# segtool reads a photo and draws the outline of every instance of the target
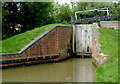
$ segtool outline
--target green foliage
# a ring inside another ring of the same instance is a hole
[[[101,52],[109,56],[110,60],[109,60],[104,64],[98,67],[97,67],[95,75],[95,82],[118,82],[118,30],[116,30],[112,28],[108,29],[110,28],[101,28],[99,29],[100,35],[100,44],[102,45],[101,48]]]
[[[47,25],[33,29],[34,30],[30,30],[20,34],[14,36],[10,38],[6,39],[2,41],[2,53],[12,53],[20,51],[21,49],[22,48],[33,40],[41,34],[49,29],[53,26],[56,25],[61,25],[70,26],[70,24],[64,25],[66,24],[50,24],[48,25]],[[1,50],[0,52],[1,54]]]
[[[74,11],[73,15],[75,12],[79,11],[92,10],[102,8],[110,8],[111,12],[109,13],[114,14],[118,14],[118,5],[120,4],[108,2],[78,2],[74,3],[72,2],[73,7],[72,5],[73,9],[73,13]],[[87,13],[84,12],[77,15],[81,17],[82,18],[86,18],[95,16],[94,15],[94,13],[92,12],[85,12]],[[106,12],[97,12],[97,15],[100,16],[106,15]]]
[[[108,8],[112,9],[111,14],[118,14],[118,7],[120,4],[120,3],[116,4],[118,3],[101,2],[71,2],[71,5],[66,3],[61,5],[57,3],[45,2],[3,2],[2,5],[2,36],[3,38],[1,39],[6,39],[20,33],[22,33],[28,30],[34,29],[35,27],[39,27],[47,24],[56,23],[66,23],[64,24],[70,23],[71,19],[71,16],[74,16],[74,13],[77,11],[89,10],[93,9],[104,8]],[[88,13],[84,13],[78,14],[78,18],[85,18],[91,17],[95,16],[93,14],[95,13],[91,12],[86,12]],[[21,26],[20,31],[16,31],[15,26],[18,24],[22,25],[22,28]],[[98,12],[97,15],[99,16],[101,16],[107,13],[104,12]]]
[[[62,23],[63,24],[68,24],[70,23],[64,20]]]
[[[67,4],[63,4],[61,5],[57,3],[56,3],[54,7],[54,12],[53,16],[55,17],[57,23],[58,22],[62,22],[60,23],[65,22],[70,23],[72,14],[72,10],[70,9],[70,5],[66,3]]]
[[[19,32],[20,33],[24,32],[28,30],[34,29],[35,27],[39,27],[46,24],[53,23],[53,22],[52,18],[53,19],[50,15],[50,14],[53,10],[53,3],[49,2],[6,2],[2,3],[2,21],[3,19],[2,23],[3,35],[5,35],[9,30],[9,32],[5,38],[18,34],[19,33],[17,32],[15,32],[15,26],[16,24],[20,24],[24,26],[21,28],[21,32]],[[12,27],[12,29],[9,28]]]

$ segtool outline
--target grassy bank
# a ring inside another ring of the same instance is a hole
[[[102,45],[101,48],[101,52],[109,56],[110,58],[111,59],[104,64],[98,67],[97,67],[95,75],[95,82],[118,82],[118,30],[117,30],[110,28],[111,29],[105,28],[101,28],[100,30],[99,28],[100,38],[100,44]]]
[[[48,24],[50,25],[41,26],[43,27],[36,28],[32,30],[19,34],[7,39],[2,41],[2,53],[12,53],[20,51],[21,49],[22,48],[33,40],[41,34],[48,30],[49,29],[53,26],[58,25],[71,26],[70,24],[66,25],[68,24]]]

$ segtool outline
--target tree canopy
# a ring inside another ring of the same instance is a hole
[[[15,26],[18,24],[22,25],[22,27],[20,33],[23,32],[25,32],[27,30],[33,29],[33,28],[42,26],[43,25],[47,24],[52,23],[52,19],[51,21],[48,19],[51,19],[50,12],[54,11],[53,10],[53,3],[47,2],[6,2],[2,4],[2,25],[3,35],[5,35],[7,33],[8,36],[11,36],[18,33],[18,32],[15,31]]]
[[[78,2],[74,3],[72,2],[74,9],[73,7],[74,13],[73,14],[77,11],[91,10],[102,8],[109,8],[110,10],[110,14],[118,14],[118,7],[119,3],[103,2]],[[83,18],[93,16],[94,13],[92,12],[88,12],[84,13],[84,12],[78,15],[82,15]],[[105,15],[107,13],[105,12],[98,12],[98,15],[101,16]]]
[[[70,23],[72,15],[73,17],[76,11],[80,11],[87,10],[103,8],[107,8],[111,9],[111,14],[119,14],[118,7],[120,4],[120,3],[116,3],[102,2],[71,2],[71,4],[67,4],[67,3],[61,5],[57,3],[49,2],[3,2],[2,5],[2,39],[5,39],[17,34],[24,32],[28,30],[34,29],[34,28],[42,26],[47,24],[56,23]],[[82,13],[77,16],[79,16],[83,18],[93,17],[94,15],[94,13],[92,12],[85,12],[87,13]],[[101,16],[106,14],[104,13],[106,12],[97,12],[97,15]]]

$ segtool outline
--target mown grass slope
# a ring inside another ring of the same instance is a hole
[[[118,82],[118,30],[112,29],[114,28],[108,28],[110,29],[106,28],[101,28],[99,29],[100,37],[100,44],[102,45],[101,48],[101,52],[109,56],[110,58],[110,60],[109,60],[104,64],[98,67],[97,67],[95,75],[95,82]]]
[[[50,25],[46,25],[38,28],[32,29],[34,30],[27,31],[23,33],[19,34],[7,39],[2,41],[2,52],[0,52],[1,53],[14,53],[20,51],[21,49],[22,48],[33,40],[41,34],[48,30],[49,29],[53,26],[58,25],[71,26],[70,24],[48,24]]]

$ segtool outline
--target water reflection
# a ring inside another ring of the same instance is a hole
[[[3,76],[3,82],[93,82],[94,80],[94,75],[95,67],[92,63],[91,59],[83,59],[77,58],[73,58],[71,59],[57,63],[38,64],[38,65],[25,66],[8,69],[4,69],[2,74]]]

